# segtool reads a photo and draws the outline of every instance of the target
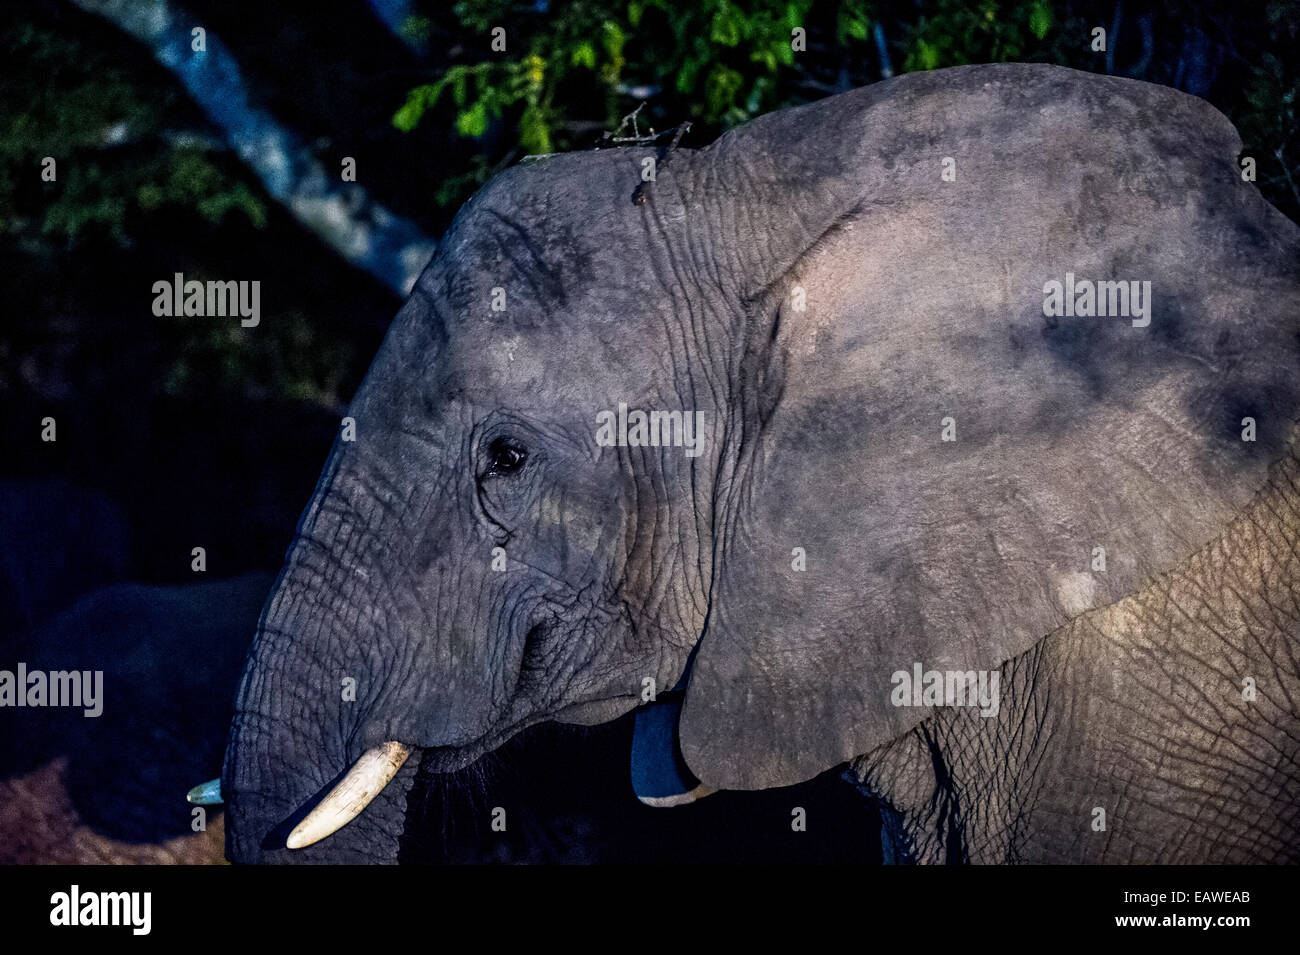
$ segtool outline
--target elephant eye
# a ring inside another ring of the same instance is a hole
[[[527,457],[527,450],[509,439],[503,438],[498,438],[491,443],[488,449],[488,468],[483,477],[508,475],[518,471],[523,465]]]

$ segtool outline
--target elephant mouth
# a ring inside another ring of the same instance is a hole
[[[382,792],[413,753],[418,753],[425,768],[436,773],[448,773],[463,768],[497,747],[535,720],[534,718],[507,729],[498,729],[469,744],[454,746],[419,747],[395,741],[387,741],[366,751],[338,783],[293,830],[286,841],[286,847],[290,850],[304,848],[328,837],[356,818]],[[624,696],[598,701],[603,704],[622,702]]]
[[[464,745],[423,747],[394,740],[386,741],[365,751],[339,781],[292,830],[286,841],[286,848],[292,850],[305,848],[330,836],[359,816],[393,779],[414,752],[419,752],[422,765],[436,773],[449,773],[468,765],[503,742],[524,726],[520,725],[506,730],[498,729]],[[520,681],[529,653],[543,627],[540,623],[529,629],[524,638]]]

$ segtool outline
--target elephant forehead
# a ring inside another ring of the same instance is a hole
[[[615,277],[637,261],[636,247],[644,242],[644,231],[610,203],[594,203],[589,195],[566,196],[573,182],[556,183],[548,176],[540,186],[526,173],[520,176],[498,177],[470,202],[440,248],[440,267],[429,276],[429,291],[446,299],[456,312],[479,314],[486,309],[498,314],[524,302],[540,312],[571,307],[570,299],[584,287],[610,288]],[[512,193],[505,191],[513,184],[519,187]],[[636,180],[627,177],[630,191]]]
[[[508,401],[513,394],[521,406],[544,407],[553,402],[570,405],[638,400],[668,393],[674,380],[675,360],[668,346],[657,347],[653,336],[638,328],[626,324],[621,331],[607,324],[554,323],[542,328],[517,327],[514,323],[481,323],[465,327],[451,337],[443,362],[447,388],[473,395]]]
[[[654,209],[632,203],[631,194],[641,182],[642,160],[653,160],[657,152],[649,147],[563,155],[508,170],[492,180],[464,206],[418,285],[423,293],[438,301],[451,321],[471,321],[485,316],[525,324],[560,321],[617,326],[662,312],[668,293],[680,293],[688,247],[699,249],[701,224],[685,214],[683,191],[689,191],[693,155],[681,149],[656,185]]]

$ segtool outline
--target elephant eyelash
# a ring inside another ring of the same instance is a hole
[[[487,450],[487,467],[479,478],[502,477],[518,473],[528,461],[528,451],[524,446],[509,438],[500,437],[491,442]]]

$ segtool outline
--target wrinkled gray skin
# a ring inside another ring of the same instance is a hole
[[[245,862],[395,860],[414,772],[461,767],[537,720],[604,722],[638,706],[644,677],[671,688],[694,655],[680,727],[682,753],[701,780],[719,789],[785,786],[842,763],[885,811],[888,852],[919,861],[1284,861],[1298,858],[1298,467],[1289,449],[1300,377],[1300,235],[1239,176],[1237,133],[1208,104],[1161,87],[1041,66],[986,66],[915,74],[758,120],[703,149],[675,152],[640,206],[630,201],[647,149],[559,155],[499,175],[466,206],[394,324],[352,408],[358,439],[336,445],[264,616],[242,684],[224,771],[230,858]],[[361,817],[318,845],[292,853],[282,847],[286,831],[365,749],[392,738],[420,749]],[[1152,281],[1154,306],[1145,329],[1124,318],[1044,317],[1043,283],[1069,272],[1083,279]],[[1002,670],[1001,712],[893,706],[891,673],[925,668]],[[597,447],[596,413],[629,408],[702,411],[709,425],[705,450]],[[956,182],[941,180],[943,157],[955,158]],[[508,569],[492,570],[492,548],[504,547]],[[344,679],[357,680],[356,702],[341,700]],[[1256,441],[1241,440],[1245,417],[1256,420]],[[949,416],[958,440],[939,440]]]

